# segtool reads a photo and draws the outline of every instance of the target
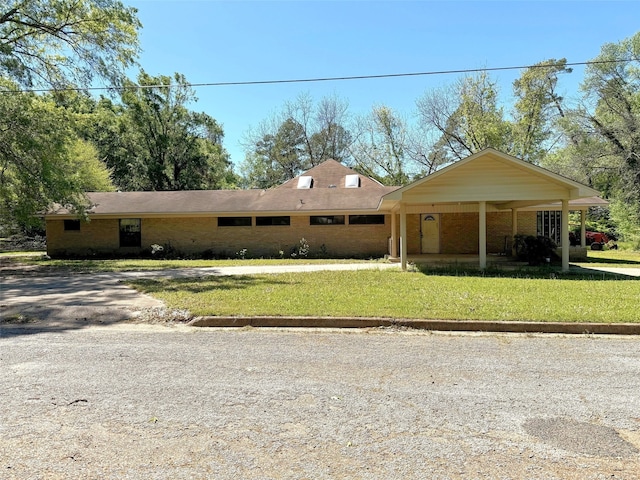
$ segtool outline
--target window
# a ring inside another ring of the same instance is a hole
[[[345,176],[345,188],[359,188],[360,184],[360,179],[358,174],[350,174]]]
[[[230,227],[251,226],[252,224],[251,217],[218,217],[218,227]]]
[[[297,188],[300,189],[308,189],[312,188],[313,184],[313,177],[311,176],[300,176],[298,180]]]
[[[67,231],[79,231],[80,229],[80,220],[64,220],[64,230]]]
[[[345,215],[336,215],[334,216],[310,216],[310,225],[344,225],[345,221]]]
[[[356,225],[384,225],[385,221],[384,215],[349,215],[349,224]]]
[[[268,217],[256,217],[256,226],[280,226],[284,225],[286,226],[290,225],[290,216],[270,216]]]
[[[141,219],[120,219],[119,224],[120,247],[141,247]]]
[[[562,215],[562,211],[537,211],[537,235],[547,237],[554,241],[559,247],[561,244],[561,237]]]

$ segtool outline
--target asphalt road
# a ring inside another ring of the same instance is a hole
[[[438,334],[389,330],[332,331],[265,329],[200,329],[192,327],[122,324],[105,327],[46,329],[40,324],[0,325],[0,479],[146,478],[151,479],[334,479],[351,478],[396,479],[431,478],[640,479],[640,337]]]

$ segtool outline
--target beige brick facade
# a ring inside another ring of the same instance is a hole
[[[281,250],[287,258],[304,237],[307,241],[313,256],[356,257],[380,256],[387,255],[390,236],[390,215],[385,215],[385,225],[349,225],[345,214],[345,225],[310,225],[310,216],[292,216],[290,226],[257,226],[253,216],[251,227],[230,227],[218,226],[218,217],[154,218],[141,218],[141,248],[120,248],[119,243],[119,219],[95,219],[89,222],[82,222],[80,231],[64,231],[64,220],[47,220],[47,249],[50,256],[85,255],[119,255],[138,254],[144,250],[150,250],[152,244],[172,247],[181,253],[195,255],[208,251],[214,255],[224,257],[235,257],[240,250],[247,249],[246,255],[252,257],[279,257]],[[440,254],[478,254],[478,213],[448,213],[440,215]],[[489,212],[487,216],[487,244],[489,253],[503,253],[511,244],[511,212]],[[408,214],[407,219],[407,249],[409,254],[421,254],[421,227],[419,214]],[[518,230],[520,234],[536,235],[536,211],[524,211],[518,213]]]
[[[242,249],[247,249],[246,255],[253,257],[279,257],[281,250],[287,258],[299,244],[301,239],[305,237],[310,249],[310,255],[317,256],[353,257],[382,256],[387,253],[390,234],[390,217],[385,215],[385,224],[361,225],[348,225],[348,215],[345,215],[345,225],[310,225],[310,216],[292,216],[290,226],[256,226],[255,217],[252,217],[252,226],[218,226],[218,217],[158,218],[141,218],[141,248],[119,248],[119,219],[95,219],[87,223],[82,222],[80,231],[64,231],[64,220],[47,220],[47,253],[52,256],[83,255],[119,255],[136,254],[150,249],[152,244],[172,247],[179,252],[196,255],[206,251],[218,256],[233,257]]]

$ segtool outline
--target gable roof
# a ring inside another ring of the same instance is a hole
[[[390,207],[400,201],[411,201],[429,203],[468,202],[486,201],[494,203],[502,208],[532,205],[563,199],[574,199],[598,196],[599,192],[589,187],[540,167],[503,153],[491,148],[487,148],[384,196],[380,206]]]
[[[297,189],[297,183],[299,176],[271,189],[233,190],[155,191],[115,192],[92,192],[87,194],[92,206],[88,211],[89,216],[113,217],[132,216],[158,217],[163,216],[231,216],[271,215],[360,212],[376,212],[382,196],[399,187],[386,187],[366,176],[360,175],[360,188],[345,188],[344,181],[346,175],[358,173],[333,160],[328,160],[301,175],[311,175],[314,179],[313,187],[308,189]],[[46,216],[73,216],[74,213],[57,205]]]

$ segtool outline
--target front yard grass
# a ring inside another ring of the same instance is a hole
[[[193,315],[234,316],[344,316],[464,320],[600,322],[640,322],[640,279],[604,274],[557,274],[546,271],[532,271],[535,278],[524,278],[522,273],[499,272],[493,276],[476,272],[403,272],[394,270],[380,271],[366,271],[291,273],[265,275],[168,280],[143,280],[132,282],[134,287],[164,301],[169,308],[189,310]]]

